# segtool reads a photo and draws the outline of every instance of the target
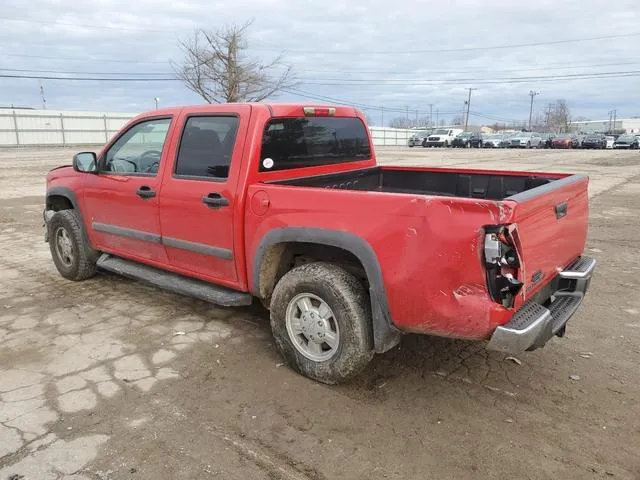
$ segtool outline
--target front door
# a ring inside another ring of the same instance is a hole
[[[243,153],[242,141],[246,135],[251,106],[229,106],[229,114],[218,111],[214,114],[184,116],[179,122],[184,126],[173,169],[167,171],[160,195],[160,222],[163,242],[171,265],[187,274],[233,287],[237,287],[238,278],[234,253],[234,239],[242,240],[241,232],[234,235],[234,216],[239,214],[241,207],[237,202],[236,192]]]
[[[159,173],[160,162],[165,162],[166,150],[164,145],[172,118],[163,117],[143,121],[132,126],[121,134],[119,138],[107,149],[98,161],[99,169],[97,175],[87,175],[83,191],[83,198],[85,222],[89,230],[92,242],[96,249],[135,259],[166,262],[166,254],[161,241],[160,225],[158,215],[158,193],[161,181]]]

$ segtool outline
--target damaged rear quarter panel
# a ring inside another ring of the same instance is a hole
[[[247,209],[246,236],[246,252],[256,252],[261,239],[272,229],[287,227],[323,228],[329,230],[348,232],[365,240],[374,250],[381,269],[391,317],[395,326],[406,331],[472,339],[486,338],[496,326],[496,311],[501,324],[507,321],[509,312],[491,300],[487,291],[482,256],[483,225],[499,223],[510,207],[505,203],[499,208],[495,201],[375,192],[304,188],[279,185],[263,184],[258,187],[268,193],[270,200],[270,208],[266,215],[257,216]],[[253,271],[253,258],[249,258],[248,271]]]

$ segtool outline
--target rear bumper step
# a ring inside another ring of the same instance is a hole
[[[580,257],[574,263],[558,274],[559,278],[570,281],[570,289],[563,288],[552,295],[551,301],[546,307],[534,302],[529,302],[519,309],[507,324],[497,327],[487,345],[487,349],[513,354],[542,347],[554,336],[563,336],[567,322],[579,307],[588,288],[596,263],[594,259],[587,257]]]

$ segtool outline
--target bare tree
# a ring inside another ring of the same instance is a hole
[[[462,125],[464,124],[464,120],[462,116],[460,115],[459,115],[452,118],[452,125]]]
[[[182,63],[171,63],[178,78],[182,80],[188,88],[199,95],[209,103],[242,102],[261,101],[297,84],[293,77],[292,68],[284,64],[282,54],[266,63],[250,58],[247,54],[248,47],[246,39],[247,29],[252,25],[252,20],[240,25],[225,26],[215,30],[196,29],[191,37],[180,40],[179,45],[185,56]]]
[[[547,124],[550,131],[565,133],[569,132],[572,121],[570,110],[565,99],[559,99],[549,105],[549,109],[547,113]]]

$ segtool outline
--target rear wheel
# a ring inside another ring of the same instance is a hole
[[[363,285],[352,275],[340,267],[326,263],[311,263],[292,269],[280,279],[274,290],[270,306],[271,327],[277,347],[289,366],[299,373],[320,382],[331,384],[339,383],[359,373],[370,361],[373,355],[373,347],[369,301]]]
[[[50,252],[55,265],[61,276],[70,280],[78,281],[87,279],[95,275],[97,268],[96,264],[99,253],[92,249],[86,237],[79,214],[77,210],[63,210],[55,213],[48,223]]]

